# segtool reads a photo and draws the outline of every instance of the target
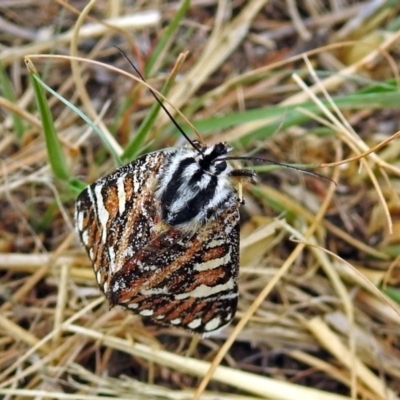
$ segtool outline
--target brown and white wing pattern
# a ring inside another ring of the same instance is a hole
[[[231,149],[223,142],[211,146],[185,147],[160,151],[146,155],[91,184],[78,196],[75,213],[76,224],[79,235],[92,262],[97,282],[112,306],[120,305],[159,324],[182,328],[193,332],[208,333],[220,329],[232,320],[236,311],[238,296],[239,232],[239,199],[229,180],[229,176],[249,176],[252,172],[234,169],[223,159]]]
[[[155,188],[165,160],[165,152],[159,152],[146,155],[120,168],[113,173],[96,181],[81,192],[76,202],[75,213],[76,226],[81,240],[93,264],[96,279],[102,291],[107,294],[110,288],[110,281],[113,275],[119,270],[139,251],[145,247],[148,242],[151,230],[158,221],[159,215],[159,207],[154,196]]]
[[[112,305],[119,304],[157,323],[179,327],[195,332],[204,333],[215,331],[228,324],[235,315],[238,298],[238,288],[237,284],[239,256],[239,214],[235,197],[218,216],[203,226],[195,233],[186,231],[180,227],[171,227],[163,232],[152,235],[148,244],[131,258],[126,264],[113,275],[107,297]]]

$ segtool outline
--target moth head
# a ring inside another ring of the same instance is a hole
[[[206,146],[200,147],[201,153],[198,157],[198,163],[202,169],[212,175],[219,175],[225,173],[229,173],[232,168],[230,166],[224,158],[232,149],[226,142],[221,142],[210,146]]]

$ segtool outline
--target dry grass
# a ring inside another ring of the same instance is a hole
[[[398,142],[400,93],[396,88],[399,54],[398,3],[306,0],[193,1],[177,31],[152,65],[149,83],[160,89],[181,51],[190,51],[167,98],[195,124],[208,142],[226,140],[235,145],[236,154],[255,154],[286,163],[301,163],[320,167],[316,171],[334,179],[337,184],[289,171],[261,172],[259,185],[246,185],[242,229],[239,309],[234,323],[217,335],[197,341],[181,331],[145,325],[140,318],[117,308],[109,311],[95,281],[92,268],[75,235],[73,225],[74,194],[70,186],[52,176],[41,126],[23,59],[28,54],[45,83],[79,107],[107,133],[118,155],[125,149],[154,102],[145,87],[98,65],[52,57],[51,54],[77,56],[129,70],[125,60],[112,44],[118,44],[141,69],[172,20],[180,3],[160,1],[134,2],[105,1],[41,2],[3,0],[0,4],[0,61],[12,85],[11,98],[3,82],[0,92],[1,122],[0,135],[1,173],[0,194],[0,399],[97,399],[260,399],[396,399],[400,391],[400,276],[398,267],[400,238],[400,155]],[[90,129],[73,111],[50,95],[49,102],[71,175],[89,183],[115,169],[115,163]],[[138,151],[142,153],[174,144],[178,139],[165,115],[161,113]]]

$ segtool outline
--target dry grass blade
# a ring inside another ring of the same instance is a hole
[[[178,83],[173,91],[171,91],[169,98],[173,104],[179,108],[188,101],[190,97],[206,80],[226,59],[240,44],[247,33],[253,19],[268,0],[250,0],[246,5],[238,16],[224,27],[218,34],[210,35],[210,39],[207,43],[201,55],[192,69],[186,73],[184,78]],[[166,121],[165,117],[161,119]]]
[[[114,26],[118,29],[142,29],[148,27],[155,26],[160,20],[160,14],[156,11],[150,11],[139,14],[120,16],[116,18],[106,20],[102,23],[96,23],[88,24],[81,29],[79,34],[81,39],[95,38],[103,36],[108,31],[110,26]],[[54,37],[51,37],[47,40],[40,40],[36,43],[24,46],[18,46],[4,50],[0,54],[0,61],[5,66],[15,60],[20,59],[29,54],[42,53],[47,52],[54,47]],[[74,32],[73,28],[71,30],[60,35],[56,39],[57,43],[62,44],[67,44],[71,42]]]
[[[221,366],[214,371],[213,379],[230,385],[234,385],[235,387],[260,396],[269,397],[285,400],[287,399],[300,398],[327,400],[338,400],[345,399],[348,397],[324,393],[324,392],[274,380]],[[131,354],[145,359],[183,372],[187,372],[199,376],[204,376],[210,365],[203,361],[172,354],[168,352],[152,348],[138,344],[131,344],[126,341],[112,337],[102,335],[97,332],[85,329],[75,325],[65,325],[65,330],[69,332],[77,333],[100,341],[104,344],[113,348],[125,351]]]

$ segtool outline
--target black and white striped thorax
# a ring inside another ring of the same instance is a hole
[[[237,201],[237,195],[229,179],[233,168],[224,158],[232,149],[224,142],[209,146],[202,146],[196,141],[197,149],[187,146],[172,151],[168,154],[163,173],[159,180],[159,184],[155,194],[160,202],[162,213],[162,219],[171,226],[184,225],[188,228],[195,228],[205,223],[227,204]]]

